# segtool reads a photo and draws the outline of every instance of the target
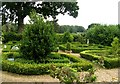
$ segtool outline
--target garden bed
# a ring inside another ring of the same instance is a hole
[[[72,42],[71,45],[71,49],[73,53],[79,53],[86,50],[97,50],[110,49],[110,47],[109,46],[105,46],[96,44],[81,44],[78,42]],[[59,49],[64,51],[67,50],[66,45],[67,44],[61,44],[60,46],[59,44]]]
[[[87,51],[80,52],[81,57],[91,61],[96,61],[94,60],[100,61],[101,57],[104,61],[104,67],[107,68],[115,68],[120,67],[119,62],[119,57],[115,57],[111,58],[107,56],[102,56],[94,54],[94,52],[96,52],[100,53],[100,50],[85,50]],[[104,50],[103,49],[103,51],[104,51]],[[93,52],[93,53],[92,54],[92,52]],[[101,51],[101,53],[102,53],[102,52]]]
[[[55,58],[54,59],[51,59],[51,61],[48,63],[40,63],[38,64],[27,60],[27,62],[24,61],[26,60],[22,60],[22,61],[23,62],[19,61],[14,60],[16,61],[10,61],[6,59],[10,57],[9,54],[11,54],[11,52],[4,52],[2,55],[2,70],[5,71],[6,71],[19,74],[31,75],[35,74],[33,75],[37,74],[35,75],[42,74],[49,74],[50,72],[50,66],[53,65],[57,66],[58,67],[69,66],[78,70],[78,71],[85,70],[85,71],[93,67],[93,65],[89,62],[82,59],[78,59],[77,57],[71,55],[59,54],[58,56],[58,53],[53,53],[51,54],[57,54],[56,57],[55,56],[55,55],[51,58]],[[17,59],[21,57],[19,56],[18,52],[14,52],[13,54],[16,59],[17,57]],[[55,59],[60,60],[56,62],[52,60],[55,60]],[[62,60],[63,58],[64,60],[64,61]],[[65,60],[67,59],[68,59],[68,60]],[[69,64],[68,61],[69,60]]]

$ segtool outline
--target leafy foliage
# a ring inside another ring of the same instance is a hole
[[[69,52],[71,49],[71,44],[68,42],[67,41],[66,48]]]
[[[5,33],[1,36],[3,37],[2,42],[5,43],[9,42],[10,41],[20,41],[22,39],[22,35],[20,34],[18,34],[14,32],[3,32]]]
[[[119,53],[119,49],[120,45],[119,40],[116,36],[113,40],[112,44],[111,42],[112,48],[112,53],[116,55]]]
[[[26,27],[23,33],[23,38],[20,50],[23,56],[28,59],[33,59],[35,61],[41,61],[53,50],[54,46],[54,33],[53,28],[54,28],[52,23],[48,22],[44,22],[43,18],[38,15],[37,14],[36,12],[32,12],[31,15],[31,19],[33,23],[34,24],[31,24],[27,26]]]
[[[81,69],[85,71],[93,67],[91,63],[82,59],[74,58],[74,56],[64,54],[64,57],[62,54],[55,53],[53,56],[53,54],[49,56],[51,57],[49,58],[60,59],[58,62],[58,60],[54,61],[56,60],[49,60],[49,63],[42,63],[38,64],[33,61],[35,60],[30,60],[22,58],[20,54],[18,53],[20,52],[3,52],[1,58],[2,56],[2,70],[5,71],[6,71],[19,74],[30,75],[45,74],[50,74],[50,66],[54,64],[57,67],[63,67],[67,65],[68,65],[73,68],[77,69],[79,72]],[[76,59],[77,63],[73,63],[71,64],[67,62],[67,59],[63,59],[63,56],[64,58],[67,57],[69,61],[70,60],[74,60],[75,61]],[[15,59],[14,63],[13,61],[6,60],[9,58],[7,57],[9,57],[14,57]],[[61,58],[62,56],[62,60]],[[70,59],[71,58],[73,59]]]
[[[63,36],[63,41],[64,43],[71,42],[72,42],[74,38],[70,33],[71,32],[65,32]]]
[[[91,68],[93,69],[89,69],[88,74],[87,73],[84,77],[80,77],[80,74],[77,72],[78,71],[68,66],[65,66],[61,68],[56,67],[55,65],[51,65],[50,69],[52,70],[50,72],[52,73],[50,75],[54,78],[55,78],[59,79],[60,83],[65,84],[71,84],[76,83],[77,84],[81,84],[81,82],[83,82],[90,83],[95,81],[96,80],[96,76],[94,75],[95,69]]]
[[[70,84],[74,83],[72,82],[78,82],[76,83],[80,82],[79,74],[78,74],[76,70],[72,68],[67,66],[60,68],[56,68],[56,66],[52,65],[51,68],[51,76],[54,78],[58,78],[61,83]]]
[[[57,33],[63,33],[67,31],[69,31],[71,33],[84,32],[85,30],[85,28],[81,26],[75,26],[65,25],[61,25],[63,26],[58,26],[58,28],[56,30]]]
[[[96,26],[92,26],[89,30],[88,28],[86,35],[87,37],[90,41],[90,43],[93,43],[105,45],[109,45],[110,46],[112,41],[114,37],[116,37],[120,38],[120,30],[117,25],[108,25],[110,26],[104,25],[94,25]]]
[[[102,57],[91,53],[94,51],[97,52],[101,52],[98,50],[85,50],[87,51],[80,52],[82,58],[84,58],[91,61],[95,61],[95,59],[98,63],[102,63],[102,68],[104,66],[106,68],[113,68],[120,67],[119,62],[119,61],[118,57],[108,58],[110,57],[104,56]],[[103,53],[103,52],[102,51],[102,53]]]
[[[73,16],[75,18],[77,17],[79,8],[77,5],[77,2],[66,2],[68,3],[64,2],[46,2],[38,3],[32,2],[28,2],[24,1],[26,2],[3,2],[2,5],[3,10],[2,13],[2,24],[6,24],[6,21],[9,20],[12,22],[15,21],[17,24],[18,22],[18,30],[20,31],[22,30],[24,25],[23,24],[23,19],[28,15],[30,15],[31,10],[34,10],[32,9],[36,10],[36,12],[43,15],[46,19],[51,16],[54,20],[55,21],[57,21],[56,16],[59,14],[63,14],[68,13],[68,15]]]

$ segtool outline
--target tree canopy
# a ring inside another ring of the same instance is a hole
[[[40,3],[30,2],[3,2],[2,5],[2,11],[3,9],[2,14],[2,24],[5,24],[7,20],[16,22],[18,25],[18,31],[22,31],[23,29],[23,20],[28,14],[29,16],[32,9],[36,10],[36,12],[43,15],[45,19],[46,19],[51,16],[54,20],[55,21],[57,21],[56,16],[59,14],[63,14],[63,16],[66,12],[69,15],[74,17],[75,19],[78,15],[79,6],[78,8],[77,3],[78,2],[44,2]]]
[[[93,43],[105,45],[111,45],[111,43],[114,37],[116,37],[120,38],[120,28],[119,30],[118,25],[97,25],[95,26],[91,26],[87,31],[86,35],[87,37],[90,41],[90,43]]]
[[[59,28],[56,28],[56,32],[59,33],[63,33],[69,31],[71,33],[84,32],[85,30],[85,28],[81,26],[78,26],[74,25],[76,26],[71,25],[73,26],[67,25],[62,25],[60,26],[56,26]]]

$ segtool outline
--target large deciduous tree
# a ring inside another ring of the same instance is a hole
[[[3,2],[2,4],[3,12],[3,16],[2,21],[4,25],[8,19],[9,17],[9,20],[13,22],[13,21],[17,22],[18,26],[18,30],[20,33],[23,29],[23,25],[24,27],[23,21],[26,16],[30,14],[30,12],[32,9],[36,10],[37,13],[41,14],[46,18],[50,17],[50,16],[55,20],[53,21],[57,21],[56,16],[59,14],[63,14],[68,13],[69,15],[74,17],[75,18],[77,17],[79,8],[77,5],[77,2],[43,2],[39,3],[31,2]]]

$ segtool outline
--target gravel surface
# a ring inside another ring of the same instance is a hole
[[[4,71],[2,71],[2,81],[5,82],[24,82],[22,81],[27,82],[59,82],[59,80],[57,79],[52,78],[50,75],[20,75],[8,72]],[[109,70],[105,69],[100,69],[95,72],[95,73],[97,77],[96,83],[97,82],[118,82],[118,69],[107,69]],[[84,72],[83,73],[84,75]]]

